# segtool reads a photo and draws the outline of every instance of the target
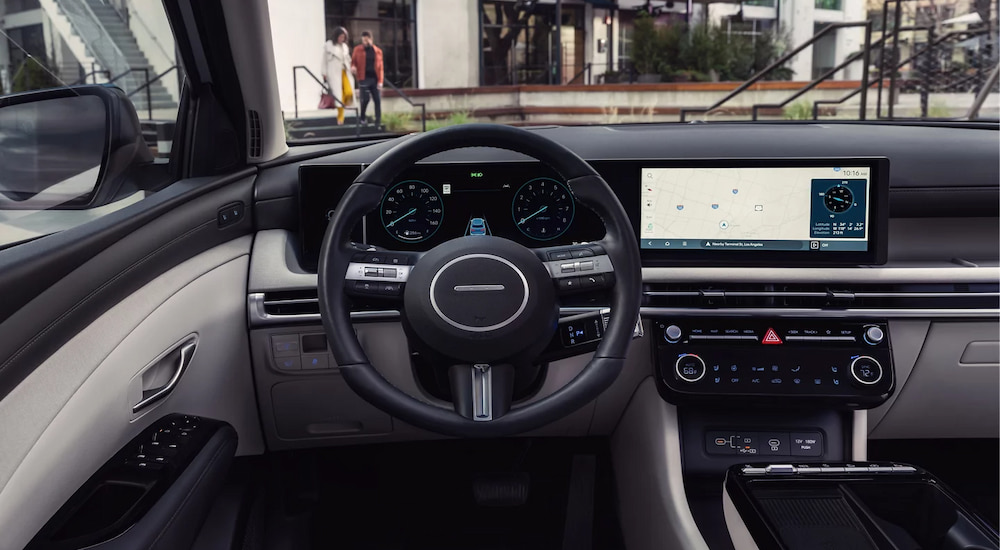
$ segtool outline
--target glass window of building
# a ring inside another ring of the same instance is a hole
[[[510,1],[486,1],[481,4],[482,35],[481,58],[482,70],[480,82],[484,85],[538,84],[564,83],[572,79],[584,66],[584,46],[583,7],[562,5],[562,23],[558,36],[553,30],[556,14],[556,6],[552,4],[529,4]],[[556,36],[561,37],[557,49]],[[558,74],[558,68],[561,64],[562,74]],[[557,63],[561,56],[562,64]]]
[[[416,75],[415,0],[325,0],[326,30],[328,40],[336,26],[342,26],[347,29],[351,47],[360,43],[362,30],[371,30],[376,45],[382,49],[384,58],[384,78],[398,87],[416,87]]]

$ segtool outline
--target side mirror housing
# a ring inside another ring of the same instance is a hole
[[[152,163],[154,157],[143,137],[138,117],[133,106],[122,90],[112,87],[92,85],[49,89],[0,97],[0,187],[0,210],[85,209],[112,201],[118,193],[130,168],[138,164]]]

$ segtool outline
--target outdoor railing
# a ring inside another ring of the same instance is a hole
[[[298,118],[299,109],[298,106],[298,97],[297,74],[299,70],[305,71],[334,101],[338,105],[342,108],[355,112],[355,136],[360,137],[361,124],[360,117],[360,109],[355,106],[347,106],[333,94],[327,83],[322,81],[305,66],[299,65],[293,67],[293,84],[294,106],[295,118]]]
[[[406,94],[389,80],[384,80],[384,83],[394,90],[396,94],[413,107],[419,107],[421,110],[421,119],[422,131],[426,132],[426,103],[416,103]]]
[[[79,34],[87,49],[103,68],[111,74],[119,74],[126,73],[131,68],[127,59],[85,0],[55,0],[71,23],[75,32]],[[133,78],[127,78],[119,86],[128,93],[138,87],[140,82]]]
[[[828,25],[805,42],[779,58],[712,105],[706,108],[686,108],[680,110],[680,122],[685,122],[688,113],[698,113],[709,114],[718,109],[727,102],[760,81],[771,72],[785,64],[793,57],[812,45],[817,41],[836,29],[861,27],[865,27],[865,37],[863,51],[854,54],[835,68],[827,71],[822,75],[809,83],[784,102],[776,105],[753,105],[752,110],[752,116],[756,121],[759,108],[769,108],[782,107],[792,100],[814,88],[820,83],[859,58],[863,60],[863,70],[862,83],[867,83],[870,60],[871,20],[862,22],[837,22]],[[861,95],[861,104],[859,112],[860,120],[864,120],[866,112],[867,86],[862,84],[859,91]]]

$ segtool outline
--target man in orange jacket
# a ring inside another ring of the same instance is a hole
[[[374,45],[372,33],[366,30],[361,33],[362,43],[354,47],[351,58],[351,69],[355,76],[361,92],[361,119],[365,119],[368,104],[373,98],[375,113],[375,127],[380,126],[381,116],[381,99],[380,94],[383,84],[384,75],[383,64],[383,53],[381,49]]]

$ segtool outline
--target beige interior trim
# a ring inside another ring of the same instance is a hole
[[[723,507],[724,515],[728,531],[735,550],[760,550],[737,510],[727,490],[723,490]]]
[[[868,416],[868,410],[857,410],[853,412],[852,435],[852,452],[851,459],[854,461],[867,461]]]
[[[652,377],[647,377],[638,387],[611,439],[612,456],[624,543],[631,550],[661,550],[667,548],[682,548],[686,550],[709,550],[698,529],[688,505],[683,484],[680,439],[676,407],[665,402],[658,393]]]

